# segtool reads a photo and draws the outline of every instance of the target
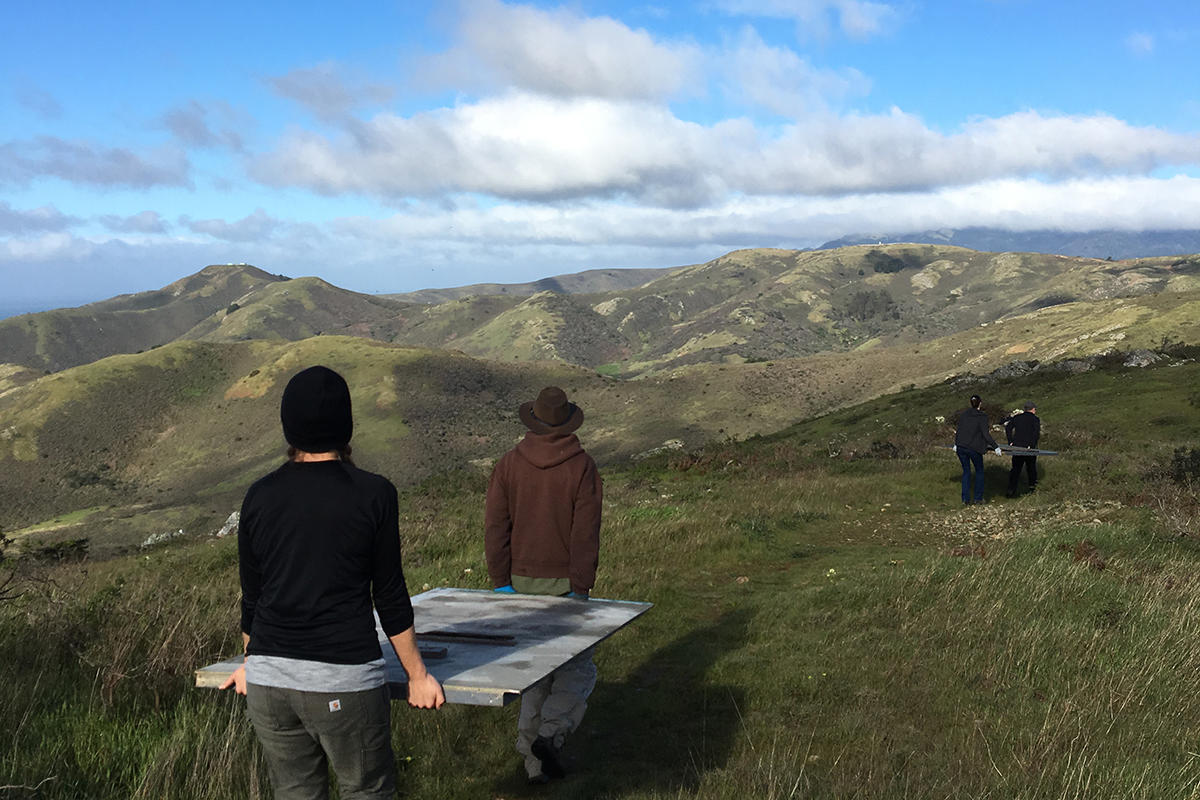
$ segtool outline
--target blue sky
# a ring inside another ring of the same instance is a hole
[[[357,292],[391,292],[490,281],[514,282],[596,267],[667,266],[701,262],[741,246],[804,247],[852,233],[986,225],[1013,229],[1198,228],[1200,219],[1200,8],[1191,0],[1137,3],[1012,0],[713,0],[706,2],[346,2],[72,3],[49,0],[8,12],[0,43],[0,315],[83,302],[164,285],[210,263],[245,262],[288,276],[315,274]]]

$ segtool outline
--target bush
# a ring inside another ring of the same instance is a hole
[[[899,315],[897,305],[890,295],[886,290],[858,290],[851,296],[847,305],[846,313],[849,317],[863,322],[873,319],[897,319]]]
[[[1180,447],[1175,450],[1167,473],[1171,480],[1181,485],[1200,481],[1200,449]]]
[[[13,566],[11,558],[8,554],[8,549],[12,542],[8,537],[0,532],[0,602],[11,600],[20,595],[17,585],[16,571]]]

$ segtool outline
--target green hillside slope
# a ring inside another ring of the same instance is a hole
[[[437,304],[478,296],[505,296],[521,298],[547,291],[562,294],[582,294],[617,291],[633,288],[668,274],[676,268],[625,268],[621,269],[596,269],[545,278],[530,282],[506,284],[494,283],[482,283],[450,288],[426,289],[413,292],[382,295],[386,298],[406,303]]]
[[[203,320],[227,308],[258,288],[286,280],[248,265],[213,265],[158,290],[122,296],[85,306],[30,314],[0,320],[0,362],[53,371],[90,362],[116,353],[132,353],[162,345],[180,337]]]
[[[478,298],[435,306],[398,324],[395,340],[425,346],[450,346],[481,357],[526,360],[560,359],[628,377],[700,363],[732,363],[848,351],[880,341],[922,343],[1003,319],[1065,304],[1102,303],[1115,299],[1191,293],[1200,289],[1200,256],[1113,262],[1035,254],[981,253],[961,248],[928,245],[852,246],[832,251],[749,250],[734,252],[708,263],[679,269],[636,290],[572,296],[542,294],[521,302],[508,298]],[[1095,306],[1090,313],[1094,317],[1112,306]]]
[[[1064,305],[1200,291],[1200,255],[1113,262],[1024,253],[982,253],[946,245],[853,246],[829,251],[743,250],[700,265],[677,269],[648,284],[633,289],[591,294],[538,293],[528,297],[474,296],[430,307],[346,291],[316,278],[280,279],[249,267],[210,267],[166,289],[74,309],[30,315],[0,322],[0,362],[53,371],[117,352],[135,352],[178,339],[221,341],[276,339],[293,341],[320,334],[350,335],[417,347],[450,348],[483,358],[508,361],[563,361],[627,378],[698,363],[734,363],[847,351],[877,342],[922,343],[1017,315]],[[1095,306],[1093,316],[1109,306]]]
[[[743,442],[721,441],[628,464],[605,464],[604,529],[595,596],[652,601],[654,610],[597,648],[599,678],[585,721],[565,751],[576,760],[566,779],[531,789],[511,748],[516,708],[448,707],[433,715],[394,705],[392,732],[403,760],[398,779],[404,796],[468,800],[483,797],[607,798],[728,800],[732,798],[1000,798],[1119,800],[1193,797],[1200,785],[1196,631],[1200,628],[1199,364],[1174,360],[1173,365],[970,379],[882,396]],[[45,798],[217,798],[265,796],[264,769],[240,698],[191,688],[192,669],[239,651],[236,541],[187,536],[108,560],[22,561],[25,595],[0,604],[0,717],[18,721],[0,763],[9,785],[32,786]],[[407,582],[413,593],[437,586],[489,587],[481,550],[485,472],[468,469],[438,474],[401,491],[399,510]],[[979,390],[993,418],[1032,396],[1039,403],[1045,444],[1061,454],[1044,459],[1037,493],[1003,498],[1007,460],[987,456],[987,506],[960,506],[958,460],[941,446],[953,433],[948,418]],[[274,391],[270,369],[214,382],[221,395]],[[366,363],[389,348],[341,339]],[[587,443],[604,415],[590,409],[580,434]],[[354,391],[357,407],[378,399],[377,388]],[[285,359],[291,347],[273,343],[260,353]],[[377,451],[360,455],[363,466],[380,470]]]
[[[918,344],[883,337],[846,352],[746,363],[701,363],[676,367],[632,381],[621,381],[551,358],[494,350],[491,359],[476,359],[461,352],[410,348],[360,337],[318,336],[298,341],[178,342],[140,354],[117,356],[35,379],[26,371],[12,372],[0,394],[0,528],[25,534],[97,535],[125,546],[161,530],[214,530],[233,509],[248,481],[277,461],[282,451],[276,410],[285,378],[306,365],[325,363],[344,373],[353,389],[358,423],[354,446],[400,484],[408,484],[440,471],[496,457],[521,433],[513,410],[547,384],[561,384],[588,411],[588,446],[602,463],[617,463],[666,444],[687,449],[717,440],[772,433],[792,423],[888,393],[1001,370],[1051,381],[1068,372],[1089,369],[1097,357],[1137,350],[1200,340],[1200,292],[1181,292],[1056,305]],[[528,328],[528,348],[544,347],[535,334],[553,329],[563,297],[534,297],[494,317],[492,326],[518,322]]]
[[[376,297],[344,290],[315,277],[304,277],[262,286],[241,297],[237,307],[223,309],[203,320],[179,338],[213,341],[232,341],[281,339],[294,341],[322,334],[362,336],[386,341],[394,337],[394,331],[403,321],[404,311],[413,307]]]

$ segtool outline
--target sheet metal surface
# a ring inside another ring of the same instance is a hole
[[[1013,456],[1017,455],[1038,456],[1045,456],[1058,455],[1059,451],[1046,450],[1009,445],[999,445],[1003,456]],[[941,449],[954,450],[954,445],[939,446]],[[994,451],[989,449],[983,454],[994,453]]]
[[[423,632],[437,632],[428,645],[446,649],[446,657],[426,659],[426,666],[442,683],[448,703],[503,706],[520,696],[522,692],[574,656],[612,635],[651,607],[650,603],[597,599],[583,600],[441,587],[412,597],[419,643],[424,644]],[[394,698],[406,697],[406,676],[382,630],[376,625],[387,669],[388,683]],[[196,670],[196,686],[216,688],[242,663],[239,656]]]

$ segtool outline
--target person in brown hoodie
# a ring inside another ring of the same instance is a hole
[[[485,550],[488,569],[495,591],[562,596],[586,601],[594,584],[598,562],[602,493],[602,483],[595,464],[574,433],[583,421],[583,413],[559,387],[545,387],[534,401],[521,404],[517,414],[529,430],[521,441],[497,461],[489,481],[485,512]],[[579,727],[597,676],[590,648],[563,665],[523,694],[518,726],[517,751],[523,756],[530,783],[543,783],[566,774],[560,754],[566,736]]]

